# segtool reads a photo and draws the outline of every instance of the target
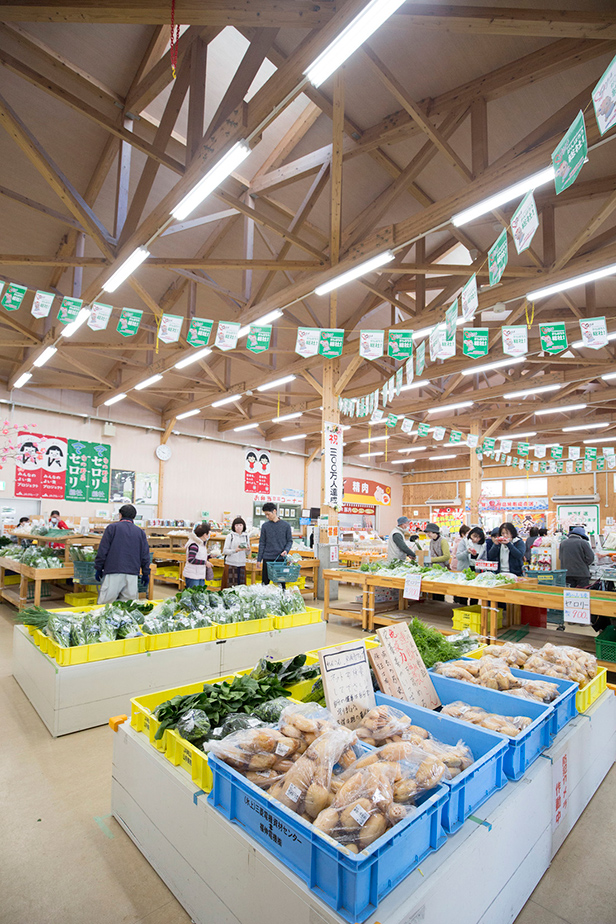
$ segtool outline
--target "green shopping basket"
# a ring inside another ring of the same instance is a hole
[[[270,561],[266,562],[267,572],[269,579],[275,583],[291,583],[298,580],[300,573],[300,563],[287,563],[283,558],[282,560]]]

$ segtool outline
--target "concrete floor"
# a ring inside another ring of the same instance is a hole
[[[112,733],[107,726],[53,739],[11,675],[13,607],[0,605],[0,786],[0,924],[82,924],[88,920],[102,924],[189,924],[189,917],[110,814]],[[616,813],[616,767],[612,769],[519,916],[515,924],[616,924],[616,839],[612,830]],[[351,622],[328,624],[327,641],[331,644],[357,638],[362,632]],[[340,596],[348,599],[349,589],[343,588]]]

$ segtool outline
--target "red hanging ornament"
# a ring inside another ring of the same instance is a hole
[[[175,25],[175,0],[171,0],[171,16],[170,39],[170,57],[173,79],[175,79],[177,75],[178,45],[179,40],[180,28],[179,24]]]

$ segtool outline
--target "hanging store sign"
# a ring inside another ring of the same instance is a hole
[[[388,357],[398,360],[408,359],[412,356],[413,348],[413,331],[406,330],[404,331],[390,331],[388,335]]]
[[[360,330],[359,352],[361,357],[370,360],[378,359],[383,356],[384,344],[384,330]]]
[[[189,345],[196,347],[203,347],[208,345],[210,338],[213,325],[213,320],[198,318],[191,319],[187,335],[187,341]]]
[[[58,314],[57,319],[62,325],[67,325],[73,322],[78,316],[84,300],[76,298],[64,297],[61,302]]]
[[[340,356],[343,348],[344,334],[344,329],[324,329],[320,331],[319,346],[318,353],[325,358],[335,358]]]
[[[346,514],[360,516],[376,516],[376,505],[348,504],[343,504],[340,510],[340,514]]]
[[[601,135],[605,134],[616,122],[616,56],[611,62],[592,92],[592,98],[596,119]]]
[[[519,254],[528,248],[530,245],[539,225],[539,219],[533,194],[532,191],[525,196],[520,205],[513,214],[511,221],[511,230],[517,253]]]
[[[128,337],[135,335],[138,331],[143,313],[143,310],[123,308],[120,316],[116,330],[123,336]]]
[[[479,511],[486,511],[517,510],[527,510],[531,511],[546,510],[549,508],[549,501],[547,497],[524,498],[494,497],[479,499]],[[470,502],[467,501],[465,507],[466,511],[470,511]]]
[[[27,291],[27,287],[18,284],[10,283],[0,302],[7,311],[13,311],[19,308]]]
[[[15,482],[15,496],[19,497],[63,499],[65,494],[66,469],[67,465],[67,438],[50,436],[21,431],[18,435],[19,450],[16,459]]]
[[[598,349],[608,345],[608,337],[605,317],[596,317],[598,318],[581,319],[579,323],[581,331],[584,346],[593,349]]]
[[[158,335],[159,339],[165,343],[173,343],[179,340],[180,335],[184,318],[183,317],[170,314],[163,314],[161,320]]]
[[[462,289],[460,297],[462,315],[465,321],[470,321],[479,307],[476,276],[474,273]]]
[[[559,322],[548,324],[539,324],[539,328],[541,345],[542,350],[551,354],[558,353],[566,350],[568,345],[565,322]]]
[[[297,332],[295,352],[305,358],[311,357],[317,355],[319,351],[319,347],[321,330],[318,328],[313,328],[299,327]]]
[[[246,451],[245,460],[245,485],[244,489],[245,493],[254,494],[258,493],[269,494],[270,490],[270,474],[271,460],[269,452],[265,450],[250,449]]]
[[[40,319],[48,316],[54,299],[54,294],[43,291],[37,291],[34,297],[31,310],[31,313],[35,318]]]
[[[371,480],[361,480],[354,478],[343,478],[343,502],[346,504],[364,503],[365,502],[382,506],[391,506],[391,487]]]
[[[343,497],[343,481],[342,477],[343,455],[343,431],[339,424],[324,421],[325,490],[324,495],[324,505],[337,509],[342,505]]]
[[[240,322],[227,322],[219,321],[216,334],[215,345],[222,351],[228,351],[234,349],[237,345],[238,336],[241,326]]]
[[[507,231],[505,227],[488,252],[489,286],[495,286],[500,280],[506,267],[508,260],[508,246]]]
[[[557,195],[571,186],[579,174],[587,158],[587,139],[583,112],[580,111],[561,141],[551,154],[555,173],[555,190]]]
[[[269,349],[272,332],[272,325],[266,326],[251,325],[247,337],[246,346],[249,351],[256,354],[261,353]]]
[[[100,303],[94,303],[87,321],[87,326],[93,330],[105,330],[107,326],[113,310],[112,306]]]

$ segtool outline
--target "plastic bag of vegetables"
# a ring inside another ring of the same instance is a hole
[[[252,715],[265,723],[272,724],[278,723],[282,713],[286,708],[295,706],[289,699],[282,697],[278,697],[264,703],[253,710]]]
[[[287,737],[278,729],[266,726],[256,728],[242,729],[231,734],[219,741],[211,739],[204,743],[204,748],[245,775],[251,781],[262,788],[267,788],[279,780],[292,767],[292,757],[298,753],[299,742],[292,738]]]
[[[481,707],[459,701],[443,706],[442,713],[505,735],[509,737],[515,737],[532,723],[532,719],[525,716],[507,716],[489,713]]]
[[[207,738],[210,732],[210,723],[206,713],[202,710],[194,708],[183,713],[179,719],[176,726],[176,731],[185,739],[196,746],[201,747],[203,743]]]

